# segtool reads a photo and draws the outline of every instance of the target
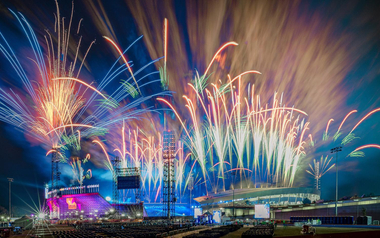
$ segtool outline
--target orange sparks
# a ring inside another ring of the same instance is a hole
[[[46,154],[46,156],[47,156],[52,153],[56,153],[60,156],[63,157],[61,153],[58,151],[54,149],[49,150]]]
[[[137,82],[132,71],[131,67],[130,67],[126,58],[123,54],[123,53],[116,43],[109,38],[105,36],[103,36],[107,41],[111,43],[118,52],[122,58],[128,69],[132,77],[136,84],[138,91],[139,89],[139,91],[141,95],[141,91],[140,90]]]
[[[164,20],[164,58],[165,66],[166,66],[167,59],[167,55],[168,39],[168,21],[166,17]]]
[[[166,100],[162,98],[157,98],[158,101],[161,101],[167,104],[173,111],[179,120],[183,128],[188,136],[189,138],[190,136],[190,135],[185,126],[179,115],[173,106]]]
[[[364,120],[374,113],[380,111],[380,108],[377,108],[370,112],[359,121],[354,127],[351,131],[350,134],[361,124]]]
[[[365,145],[357,148],[352,152],[355,152],[359,150],[361,150],[367,148],[376,148],[380,149],[380,145],[374,144],[367,144],[369,145]]]
[[[217,163],[212,166],[214,167],[216,166],[221,163],[219,162],[217,162]],[[229,165],[231,165],[229,162],[225,161],[222,162],[225,163]]]
[[[79,79],[71,77],[59,77],[51,79],[54,80],[72,80],[80,83],[86,86],[96,92],[100,95],[105,99],[108,100],[107,97],[105,97],[102,93],[92,86]]]
[[[52,153],[54,152],[58,152],[54,149],[52,149],[48,151],[45,156],[47,156]]]
[[[103,145],[97,140],[93,140],[92,142],[98,144],[102,149],[106,157],[111,169],[113,170],[112,164],[108,155]]]
[[[307,116],[309,115],[305,112],[299,109],[291,107],[280,107],[278,108],[273,108],[261,110],[254,112],[256,111],[252,111],[251,114],[251,115],[260,114],[264,112],[275,111],[279,109],[284,110],[286,110],[295,111],[305,115]]]
[[[261,75],[262,73],[258,71],[254,70],[250,70],[246,71],[238,75],[231,80],[230,81],[229,83],[225,85],[224,89],[225,89],[230,85],[236,80],[242,76],[248,74],[259,74]]]
[[[331,118],[328,122],[326,128],[325,133],[327,134],[329,127],[331,122],[335,120]]]
[[[228,42],[221,47],[219,49],[215,54],[212,59],[204,74],[205,75],[207,74],[210,68],[215,60],[219,53],[227,47],[231,45],[233,45],[237,46],[238,44],[238,43],[231,41],[232,42]]]
[[[55,128],[44,135],[47,135],[59,129],[69,127],[82,127],[93,128],[93,126],[84,124],[69,124],[61,126]]]
[[[251,172],[253,171],[246,168],[233,168],[235,169],[231,169],[225,172],[226,173],[237,170],[246,170],[250,172]]]
[[[357,112],[357,110],[353,110],[347,114],[341,123],[338,129],[338,133],[339,132],[344,123],[350,115],[356,112]]]

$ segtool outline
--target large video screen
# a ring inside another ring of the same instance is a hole
[[[194,208],[194,218],[199,218],[197,217],[203,214],[202,212],[202,208]]]
[[[139,175],[135,175],[133,176],[118,176],[117,179],[117,188],[120,189],[136,189],[140,188],[140,177]]]
[[[221,223],[221,211],[213,211],[213,219],[215,223]]]
[[[270,205],[268,204],[256,204],[254,210],[255,208],[255,216],[254,214],[255,219],[262,218],[266,219],[270,218]]]

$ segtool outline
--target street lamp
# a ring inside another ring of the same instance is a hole
[[[189,207],[194,208],[190,205],[192,205],[192,191],[194,188],[194,177],[192,176],[190,176],[188,184],[188,189],[190,192],[190,197],[189,195],[190,200],[189,203]],[[191,214],[189,215],[192,215],[193,211],[193,209],[191,209]]]
[[[233,215],[234,219],[236,219],[235,210],[234,192],[235,188],[235,181],[236,171],[232,171],[231,174],[232,175],[233,175],[232,179],[233,187]]]
[[[331,153],[335,153],[336,155],[336,166],[335,164],[336,168],[336,194],[335,201],[336,199],[335,204],[335,216],[338,216],[338,210],[337,206],[338,200],[338,152],[342,151],[342,147],[340,146],[336,147],[331,149]]]

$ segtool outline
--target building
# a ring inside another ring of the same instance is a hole
[[[272,206],[276,206],[299,205],[303,204],[303,200],[306,198],[312,201],[316,201],[320,200],[320,191],[314,188],[286,188],[283,187],[279,188],[253,188],[229,190],[220,193],[199,197],[194,199],[199,203],[203,210],[212,212],[220,209],[227,216],[233,216],[237,217],[244,216],[254,216],[254,204],[269,204]]]
[[[254,208],[254,204],[270,204],[270,215],[271,219],[284,220],[288,220],[292,217],[331,217],[335,216],[335,201],[323,202],[320,198],[320,191],[313,188],[255,188],[253,189],[241,189],[229,190],[225,192],[196,198],[204,212],[208,211],[212,212],[217,211],[221,211],[226,216],[240,218],[253,218],[255,213]],[[380,219],[380,196],[373,196],[375,197],[355,198],[338,201],[338,216],[352,216],[355,220],[362,215],[372,216],[372,220],[377,224]],[[313,203],[309,204],[303,204],[304,198],[308,198]]]

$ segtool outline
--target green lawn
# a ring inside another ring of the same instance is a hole
[[[316,233],[319,234],[341,233],[349,232],[368,231],[372,230],[374,229],[358,228],[349,228],[321,227],[316,227]],[[275,237],[293,236],[297,235],[301,235],[300,230],[301,232],[301,227],[277,227],[275,231]]]
[[[317,234],[322,234],[341,233],[350,232],[369,231],[373,230],[375,229],[359,228],[339,228],[321,227],[317,227]],[[301,232],[301,227],[277,227],[275,230],[275,237],[279,237],[294,236],[301,235],[300,230]],[[250,227],[244,227],[234,232],[228,234],[228,235],[221,237],[224,238],[240,238],[243,232],[250,229]]]
[[[223,238],[241,238],[242,233],[245,231],[251,229],[248,227],[244,227],[234,232],[232,232],[222,237]]]

